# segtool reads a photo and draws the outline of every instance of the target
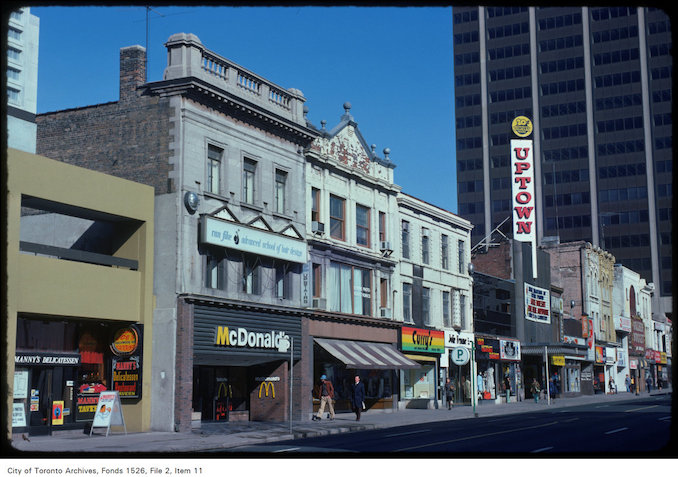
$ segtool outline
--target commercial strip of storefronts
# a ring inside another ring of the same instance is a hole
[[[152,321],[154,199],[152,188],[34,155],[9,149],[8,154],[8,201],[7,282],[8,310],[5,325],[9,360],[3,372],[10,392],[6,402],[6,415],[13,415],[7,433],[50,434],[65,430],[87,429],[93,421],[100,391],[117,391],[126,428],[133,432],[147,431],[150,426],[150,384]],[[76,182],[82,187],[69,187]]]
[[[475,334],[475,356],[478,372],[478,376],[482,376],[482,402],[504,403],[514,401],[523,397],[520,391],[523,386],[523,371],[521,365],[522,350],[520,341],[516,339],[491,335],[485,335]],[[507,388],[510,392],[507,397]]]

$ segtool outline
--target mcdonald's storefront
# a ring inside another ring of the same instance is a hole
[[[283,421],[288,419],[290,397],[289,378],[290,344],[292,340],[295,363],[300,358],[301,326],[301,315],[287,310],[274,310],[266,307],[219,304],[195,303],[193,309],[192,420],[195,426],[196,421]]]

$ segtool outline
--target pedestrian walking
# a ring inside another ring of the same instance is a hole
[[[453,402],[454,402],[455,387],[454,383],[449,379],[451,378],[447,378],[446,381],[444,389],[445,391],[448,408],[448,410],[450,410]]]
[[[506,402],[509,403],[510,401],[510,392],[511,388],[510,379],[508,375],[504,377],[504,382],[503,384],[505,389],[506,395]]]
[[[631,380],[628,374],[627,373],[625,380],[625,384],[627,393],[630,393],[631,391]]]
[[[652,381],[649,375],[646,378],[647,392],[650,393],[651,389]]]
[[[536,404],[537,403],[538,403],[541,390],[539,384],[536,379],[537,378],[533,378],[531,385],[531,392],[533,395]]]
[[[610,377],[609,382],[609,390],[610,394],[616,394],[616,388],[614,380],[612,377]]]
[[[462,384],[464,396],[465,401],[466,400],[471,400],[471,383],[469,379],[468,378],[467,380],[465,376],[462,376]]]
[[[552,376],[549,380],[549,391],[551,399],[555,401],[556,397],[556,389],[555,382],[553,377]]]
[[[329,409],[329,419],[334,420],[335,416],[333,403],[334,393],[334,389],[331,381],[328,380],[326,375],[323,374],[321,377],[321,385],[320,392],[321,398],[320,407],[317,415],[314,415],[312,419],[315,421],[321,420],[326,404]]]
[[[351,395],[351,404],[354,411],[356,415],[356,421],[360,421],[361,413],[365,408],[364,402],[365,396],[365,391],[364,384],[361,382],[359,374],[355,376],[355,381],[352,386]]]

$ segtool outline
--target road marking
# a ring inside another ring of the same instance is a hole
[[[572,422],[580,419],[576,417],[574,418],[567,419],[565,420],[560,421],[564,423]]]
[[[534,429],[553,425],[559,423],[559,421],[554,421],[549,423],[519,428],[514,428],[507,430],[488,433],[465,437],[454,439],[415,446],[406,448],[398,449],[393,450],[393,452],[406,451],[426,447],[439,445],[468,440],[486,437],[490,436],[510,433],[514,433],[517,431]]]
[[[621,428],[613,430],[604,433],[607,435],[623,431],[629,429],[626,427],[622,427],[624,428]]]
[[[292,448],[281,449],[279,450],[273,451],[273,453],[287,452],[289,451],[300,450],[300,447],[294,447]]]
[[[596,406],[596,408],[600,408],[609,407],[609,405],[603,405],[599,406]]]
[[[420,433],[424,432],[428,432],[431,430],[427,429],[423,429],[425,430],[422,430],[407,432],[392,434],[387,435],[384,437],[391,437],[407,435],[412,434]]]
[[[650,405],[652,406],[647,406],[634,409],[627,410],[624,412],[633,412],[645,409],[649,409],[651,408],[658,407],[658,405]]]
[[[666,416],[662,418],[657,419],[659,420],[658,421],[670,420],[671,418],[671,416]]]
[[[553,449],[553,446],[549,446],[551,447],[546,447],[538,449],[531,451],[531,453],[538,453]]]

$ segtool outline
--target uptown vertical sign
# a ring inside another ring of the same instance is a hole
[[[532,246],[532,258],[533,278],[537,278],[536,247],[536,233],[534,179],[534,153],[533,142],[530,138],[532,134],[532,124],[529,118],[522,116],[514,118],[511,126],[514,134],[517,138],[511,139],[510,146],[512,189],[513,239],[520,242],[530,242]]]

